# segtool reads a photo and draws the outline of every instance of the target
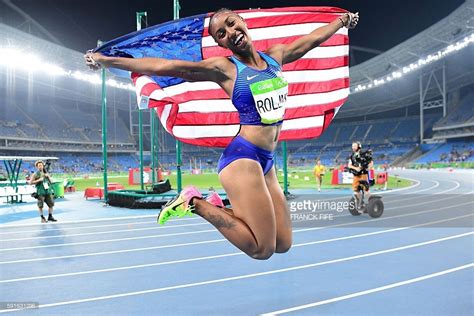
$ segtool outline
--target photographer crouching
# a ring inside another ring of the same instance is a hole
[[[35,162],[35,166],[38,170],[31,176],[29,184],[36,186],[36,194],[31,195],[36,198],[39,211],[42,223],[53,222],[57,221],[53,216],[53,205],[54,207],[53,192],[51,186],[51,178],[45,165],[43,161],[39,160]],[[44,218],[43,211],[44,203],[46,203],[48,207],[48,219]]]
[[[364,189],[364,194],[368,201],[370,194],[369,192],[370,182],[368,178],[369,169],[373,168],[372,152],[370,149],[364,152],[361,149],[362,147],[360,142],[353,142],[352,145],[352,153],[348,162],[348,166],[349,170],[353,175],[353,181],[352,186],[353,190],[358,202],[358,209],[363,208],[363,204],[361,192],[360,188]]]

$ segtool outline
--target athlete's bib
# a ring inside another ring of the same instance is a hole
[[[250,89],[254,100],[256,108],[261,118],[261,122],[265,124],[272,124],[280,121],[284,118],[285,108],[288,92],[288,82],[281,77],[277,77],[270,79],[257,82],[250,85]]]

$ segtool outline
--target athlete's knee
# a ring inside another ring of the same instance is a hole
[[[290,240],[289,242],[285,241],[286,242],[281,242],[277,244],[276,251],[274,252],[279,253],[284,253],[288,252],[291,249],[292,243]]]
[[[266,260],[270,258],[275,252],[274,250],[263,250],[265,251],[258,252],[250,256],[253,258],[259,260]]]
[[[285,253],[289,251],[292,245],[292,237],[290,233],[289,237],[282,239],[277,239],[276,248],[275,252],[278,253]]]
[[[276,248],[275,245],[265,245],[267,246],[262,246],[257,248],[252,254],[250,254],[251,257],[258,260],[266,260],[270,258],[275,252]]]

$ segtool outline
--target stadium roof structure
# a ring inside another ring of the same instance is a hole
[[[54,57],[54,60],[49,60],[60,66],[68,67],[72,69],[87,70],[87,68],[84,63],[81,53],[76,51],[29,34],[2,23],[0,23],[0,48],[15,47],[34,53],[42,54],[44,59],[50,56]]]
[[[47,160],[56,160],[60,159],[57,157],[39,156],[0,156],[0,161],[9,160],[19,160],[28,161]]]
[[[360,116],[366,113],[377,113],[417,103],[420,97],[420,74],[445,67],[446,87],[448,92],[469,84],[474,83],[474,45],[470,45],[464,49],[454,52],[437,61],[421,67],[416,70],[397,79],[375,87],[374,82],[378,79],[386,77],[395,72],[403,75],[403,68],[413,64],[418,65],[419,61],[429,56],[467,38],[471,40],[474,33],[474,0],[468,0],[449,15],[432,26],[385,52],[360,64],[350,68],[351,84],[351,94],[348,100],[339,113],[338,117]],[[438,92],[434,86],[427,90],[426,99],[434,98]],[[367,86],[372,85],[370,89],[357,89],[358,86]]]
[[[8,68],[2,67],[2,63],[6,65],[17,64],[29,71],[16,70],[14,76],[28,81],[33,80],[36,86],[56,87],[55,96],[70,99],[76,99],[93,104],[101,101],[100,97],[101,81],[99,72],[91,72],[85,64],[83,57],[84,53],[73,50],[16,29],[0,22],[0,74],[4,73],[8,74]],[[110,89],[119,95],[113,98],[119,108],[126,109],[130,107],[129,100],[130,93],[134,94],[133,88],[130,81],[110,75],[107,80],[112,81],[113,86],[118,85],[132,89]],[[19,60],[6,60],[2,55],[11,56],[11,51],[19,53],[12,55]],[[67,78],[72,80],[58,80],[59,77]]]

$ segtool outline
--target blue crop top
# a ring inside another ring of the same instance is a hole
[[[232,96],[232,102],[240,114],[240,125],[278,125],[282,124],[288,91],[288,85],[282,76],[281,67],[273,58],[261,52],[258,52],[267,64],[267,68],[263,70],[258,70],[247,66],[232,55],[229,59],[236,65],[237,71],[237,75]]]

